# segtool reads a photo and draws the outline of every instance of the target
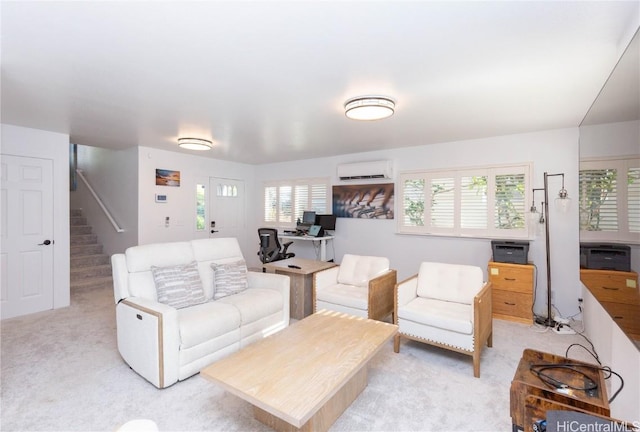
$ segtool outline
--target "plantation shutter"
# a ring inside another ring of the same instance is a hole
[[[495,176],[494,213],[494,228],[502,230],[506,230],[521,229],[525,227],[525,176],[523,172],[516,174],[500,174]]]
[[[277,222],[277,186],[268,186],[264,188],[264,222]]]
[[[487,229],[487,176],[461,176],[461,218],[460,225],[462,229]]]
[[[325,214],[328,210],[328,186],[326,182],[324,183],[317,183],[311,184],[310,208],[318,214]]]
[[[402,225],[406,227],[424,226],[425,222],[424,214],[425,208],[425,180],[422,178],[406,178],[402,184],[403,205],[402,220]]]
[[[640,168],[629,168],[627,172],[627,189],[628,211],[628,228],[631,233],[640,233]]]
[[[280,186],[279,191],[279,219],[278,221],[282,223],[292,222],[292,186]]]
[[[604,168],[602,169],[592,169],[580,170],[579,175],[580,217],[580,229],[588,231],[618,231],[617,192],[617,169]]]
[[[283,181],[266,182],[263,186],[264,196],[264,213],[263,222],[266,226],[290,228],[294,228],[297,220],[302,218],[304,210],[310,210],[320,214],[330,211],[329,194],[328,195],[329,178],[312,178]]]
[[[302,220],[304,210],[309,210],[309,185],[295,185],[295,220]]]
[[[431,217],[430,219],[432,228],[454,228],[455,194],[455,188],[454,186],[455,180],[452,176],[447,178],[435,178],[431,179]]]

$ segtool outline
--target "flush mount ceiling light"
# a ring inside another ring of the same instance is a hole
[[[345,114],[348,118],[356,120],[377,120],[389,117],[394,114],[395,102],[391,98],[384,96],[359,96],[346,101],[344,106],[345,110]]]
[[[190,150],[208,150],[212,149],[212,141],[204,139],[196,138],[178,138],[178,145],[182,148]]]

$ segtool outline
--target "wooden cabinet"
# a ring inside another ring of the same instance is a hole
[[[534,266],[530,264],[523,265],[521,264],[501,263],[490,261],[488,267],[488,272],[489,280],[492,284],[492,309],[494,318],[509,320],[529,324],[533,323],[533,316],[532,309],[533,305],[534,283]]]
[[[576,408],[584,412],[605,416],[610,416],[610,409],[607,397],[607,391],[603,372],[599,366],[552,354],[529,349],[525,349],[511,383],[510,392],[510,413],[512,420],[512,431],[520,430],[531,431],[532,417],[537,420],[545,417],[547,409],[554,404],[563,404],[571,409]],[[547,367],[545,371],[547,377],[560,383],[566,384],[571,390],[567,392],[565,388],[557,388],[545,382],[532,372],[532,366]],[[588,391],[579,389],[584,387],[587,381],[595,385],[595,389]],[[527,415],[527,409],[533,410],[534,415]],[[562,367],[570,363],[574,369]]]

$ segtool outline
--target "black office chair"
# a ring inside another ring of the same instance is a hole
[[[288,247],[293,243],[292,241],[285,243],[281,246],[277,233],[277,229],[271,228],[259,228],[258,233],[260,240],[260,249],[258,252],[260,259],[263,264],[290,258],[294,257],[295,253],[287,252]]]

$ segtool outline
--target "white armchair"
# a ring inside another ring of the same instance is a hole
[[[400,341],[402,337],[421,342],[473,356],[474,377],[480,377],[480,356],[483,345],[492,346],[492,330],[491,287],[490,283],[484,283],[482,269],[476,266],[423,262],[420,267],[418,274],[397,284],[395,296],[395,322],[400,328],[394,339],[394,350],[397,354],[400,349]]]
[[[313,285],[313,311],[326,309],[377,320],[382,320],[391,314],[393,319],[394,302],[393,297],[394,287],[397,281],[397,271],[389,268],[389,260],[383,257],[361,256],[345,254],[340,265],[314,274]]]

